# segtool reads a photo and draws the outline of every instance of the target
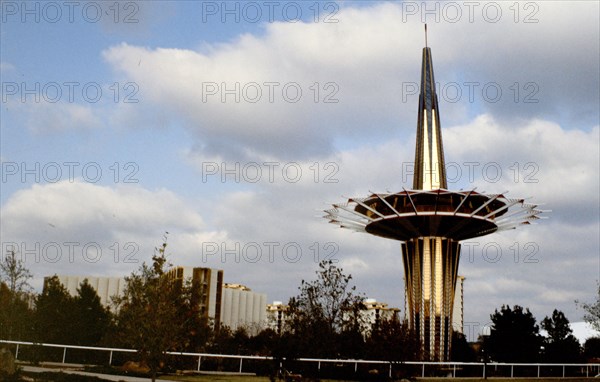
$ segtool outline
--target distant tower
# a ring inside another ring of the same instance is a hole
[[[438,102],[435,87],[431,50],[427,45],[423,50],[415,159],[413,189],[391,194],[379,193],[360,198],[350,198],[346,203],[333,205],[325,217],[341,227],[401,241],[405,276],[409,324],[419,334],[425,359],[436,361],[446,361],[450,359],[453,303],[455,292],[460,253],[460,241],[489,234],[497,231],[515,228],[522,224],[528,224],[542,212],[536,205],[525,203],[523,199],[510,199],[501,194],[487,194],[471,191],[448,191],[447,185]]]

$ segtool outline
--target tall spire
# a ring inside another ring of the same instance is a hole
[[[437,95],[435,89],[435,82],[430,48],[427,45],[427,29],[425,24],[425,34],[426,46],[423,50],[420,94],[419,99],[418,121],[415,158],[415,173],[413,183],[413,189],[418,190],[446,189],[447,187],[440,121]]]

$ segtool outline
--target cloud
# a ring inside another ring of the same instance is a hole
[[[463,173],[449,186],[453,189],[477,187],[491,193],[509,190],[509,197],[532,196],[531,202],[545,204],[542,208],[552,210],[537,224],[466,241],[463,245],[459,274],[466,276],[465,291],[466,320],[484,323],[494,309],[506,303],[527,306],[541,318],[557,307],[574,320],[582,315],[573,304],[577,296],[589,296],[600,274],[599,244],[597,163],[598,151],[598,129],[572,130],[546,120],[523,121],[517,126],[485,114],[456,126],[448,126],[444,131],[446,160],[458,163]],[[229,249],[238,241],[240,248],[250,242],[278,242],[280,251],[284,243],[299,243],[303,251],[303,259],[294,263],[285,262],[279,251],[273,264],[264,258],[257,264],[234,260],[231,254],[223,262],[218,255],[208,264],[224,268],[231,280],[246,280],[255,288],[283,300],[296,293],[295,287],[301,279],[311,279],[316,268],[315,249],[319,248],[321,259],[324,255],[334,253],[333,257],[346,272],[351,273],[359,291],[395,306],[403,307],[403,270],[399,242],[340,229],[320,218],[319,210],[330,208],[330,203],[343,202],[345,197],[366,196],[370,192],[394,192],[411,187],[412,175],[402,163],[412,161],[414,154],[414,136],[404,141],[393,140],[377,145],[365,145],[335,153],[317,162],[296,162],[304,171],[304,176],[296,183],[288,182],[276,171],[273,183],[264,175],[258,183],[248,183],[242,173],[237,184],[230,173],[222,184],[221,173],[213,175],[214,185],[226,189],[233,186],[245,189],[220,195],[214,206],[214,229],[227,231]],[[324,163],[336,163],[335,183],[315,182],[310,167],[322,167]],[[199,153],[188,153],[200,174],[203,163],[212,162],[222,169],[222,159],[204,158]],[[493,171],[486,175],[482,170],[488,162],[501,168],[501,176],[492,183]],[[535,174],[523,166],[529,162],[537,163]],[[332,252],[323,249],[326,243],[334,243]],[[473,179],[469,176],[469,167],[464,163],[472,163]],[[520,165],[512,172],[511,167],[516,161]],[[286,162],[279,162],[279,170]]]
[[[34,186],[12,194],[2,207],[2,237],[5,242],[26,243],[26,249],[34,248],[35,244],[62,243],[63,259],[59,262],[29,262],[37,278],[52,273],[127,275],[140,264],[122,262],[131,249],[124,246],[131,242],[139,244],[136,260],[149,261],[153,248],[159,244],[164,231],[169,231],[169,251],[173,264],[224,269],[226,282],[241,282],[273,299],[285,300],[296,294],[301,280],[312,280],[319,260],[331,259],[351,274],[359,292],[397,307],[403,307],[403,270],[399,242],[339,229],[322,218],[323,210],[347,197],[368,195],[369,191],[400,191],[402,186],[410,187],[412,177],[404,172],[402,162],[412,159],[414,138],[404,141],[396,140],[339,151],[317,161],[294,161],[304,171],[296,183],[285,179],[281,170],[289,162],[279,162],[271,182],[265,172],[261,181],[253,183],[243,176],[236,182],[230,173],[223,183],[219,173],[203,182],[200,199],[186,199],[167,189],[149,190],[139,186],[101,186],[78,181]],[[597,165],[590,160],[598,150],[597,129],[587,131],[569,130],[548,121],[533,120],[517,128],[483,114],[461,125],[444,130],[446,158],[460,163],[471,160],[492,161],[497,158],[503,169],[511,165],[513,159],[522,162],[535,159],[539,165],[540,187],[533,189],[532,184],[515,183],[510,171],[506,180],[488,184],[480,175],[471,183],[463,178],[463,186],[485,188],[490,192],[507,189],[515,196],[526,193],[556,212],[538,224],[496,234],[464,243],[459,274],[466,276],[465,293],[466,321],[483,323],[492,311],[505,303],[526,305],[539,317],[559,308],[573,321],[582,315],[575,308],[574,299],[589,300],[599,274],[597,214],[585,203],[598,193],[597,184],[583,178],[575,178],[566,198],[561,187],[566,175],[578,166],[593,175]],[[96,263],[81,261],[83,243],[99,242],[104,257]],[[202,163],[213,162],[222,165],[221,158],[203,157],[198,152],[187,152],[187,159],[197,167],[196,179],[202,179]],[[75,263],[67,261],[66,242],[78,242]],[[335,163],[334,182],[325,182],[326,163]],[[120,249],[120,263],[114,263],[114,242]],[[578,211],[578,216],[569,219],[566,211]],[[507,149],[511,150],[511,157],[502,157]],[[556,191],[545,191],[543,187],[557,187]],[[315,181],[315,169],[320,169],[320,176]],[[248,162],[240,162],[240,170]]]
[[[165,231],[171,232],[176,246],[181,246],[179,241],[195,243],[220,235],[216,232],[204,232],[205,225],[201,216],[189,208],[184,200],[166,189],[151,191],[138,186],[120,186],[114,187],[100,186],[77,180],[42,185],[38,184],[15,193],[2,205],[2,249],[4,253],[13,246],[20,252],[25,262],[37,278],[55,273],[72,274],[92,274],[124,276],[144,261],[149,262],[154,247],[159,245]]]
[[[121,75],[138,83],[149,111],[157,105],[174,113],[196,136],[198,149],[209,155],[222,155],[235,159],[269,155],[282,159],[329,155],[334,150],[338,139],[370,140],[413,131],[417,98],[413,88],[419,82],[420,50],[423,44],[421,18],[405,17],[406,11],[401,4],[384,3],[360,8],[344,7],[339,11],[339,23],[279,22],[266,24],[262,35],[243,34],[231,42],[207,45],[201,50],[162,47],[153,48],[124,44],[111,46],[103,52],[104,59]],[[468,22],[464,17],[458,25],[443,18],[431,26],[430,40],[433,51],[445,125],[464,118],[470,109],[486,111],[496,119],[512,121],[522,118],[553,116],[569,121],[576,117],[588,124],[596,118],[597,105],[592,100],[598,99],[598,46],[583,43],[597,40],[597,20],[578,21],[574,12],[563,12],[563,7],[579,6],[585,14],[598,6],[541,3],[534,23],[515,22],[507,5],[500,22]],[[556,33],[556,23],[581,26],[581,33]],[[338,103],[325,103],[327,95]],[[494,93],[499,88],[501,94],[498,100]],[[543,61],[544,71],[538,70]]]
[[[33,96],[26,103],[15,99],[8,100],[3,106],[6,110],[10,110],[11,115],[13,120],[12,123],[26,128],[30,131],[37,134],[55,134],[70,131],[85,131],[91,129],[97,129],[103,126],[103,122],[101,116],[101,112],[96,108],[89,104],[83,104],[63,102],[52,103],[41,100],[38,102],[32,102]]]
[[[477,186],[479,191],[498,192],[509,191],[507,197],[532,197],[530,203],[543,203],[542,209],[552,209],[552,219],[568,220],[576,224],[597,221],[599,211],[598,180],[600,166],[597,160],[600,154],[600,129],[596,125],[587,130],[567,129],[554,122],[537,119],[522,122],[516,126],[502,120],[498,121],[489,115],[481,115],[468,123],[447,128],[443,132],[449,181],[452,186],[470,188]]]
[[[7,72],[15,70],[15,66],[12,64],[8,62],[3,61],[1,62],[0,63],[0,73],[7,73]]]

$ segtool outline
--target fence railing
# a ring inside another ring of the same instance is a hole
[[[523,376],[518,372],[526,369],[529,377],[565,377],[571,375],[590,377],[600,374],[600,363],[534,363],[462,362],[423,362],[413,361],[393,362],[378,360],[298,358],[293,360],[282,360],[286,362],[303,363],[310,363],[316,366],[319,373],[325,365],[333,365],[354,368],[354,373],[358,372],[360,366],[385,368],[390,378],[395,368],[411,366],[419,370],[422,378],[426,376],[426,370],[430,372],[435,371],[439,374],[444,373],[449,377],[456,377],[458,373],[468,368],[472,370],[482,370],[475,375],[484,377],[492,375],[514,378]],[[59,344],[53,344],[17,341],[0,340],[0,344],[11,345],[14,349],[15,360],[19,360],[19,353],[22,348],[27,346],[63,349],[61,363],[66,364],[68,349],[106,352],[108,356],[107,365],[112,366],[114,353],[136,353],[134,349],[83,346]],[[197,358],[196,371],[208,371],[202,369],[202,360],[212,359],[221,360],[225,359],[240,360],[236,366],[236,373],[243,373],[244,361],[273,361],[274,357],[268,356],[238,355],[206,353],[166,352],[172,356]]]

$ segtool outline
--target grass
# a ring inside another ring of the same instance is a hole
[[[191,382],[219,381],[226,382],[270,382],[270,379],[267,377],[255,376],[243,376],[225,375],[221,376],[217,375],[208,375],[186,376],[170,376],[166,375],[159,378],[160,379],[165,379],[178,381]],[[321,379],[320,382],[355,382],[357,381],[334,380],[325,379]],[[283,380],[275,380],[279,382],[283,382]]]
[[[26,372],[21,373],[29,378],[33,378],[34,382],[101,382],[106,380],[95,377],[84,376],[80,375],[76,375],[59,372],[44,372],[40,373]]]
[[[165,375],[158,378],[186,382],[204,382],[208,381],[237,382],[270,382],[269,378],[257,376],[214,375],[179,376],[173,375]],[[587,378],[492,378],[485,380],[481,378],[417,378],[416,380],[420,382],[439,382],[447,379],[452,382],[521,382],[525,381],[546,382],[579,382]],[[45,372],[41,373],[21,373],[30,377],[33,377],[36,382],[99,382],[104,380],[94,377],[90,377],[78,375],[73,375],[57,372]],[[349,382],[351,381],[334,380],[324,379],[319,382]],[[593,378],[589,378],[589,380],[598,380]]]
[[[578,382],[588,379],[579,377],[565,378],[545,378],[490,378],[486,380],[479,378],[417,378],[416,381],[423,382],[440,382],[446,379],[451,382],[522,382],[526,381],[545,382]],[[231,382],[269,382],[268,377],[240,376],[226,376],[204,375],[199,375],[197,376],[164,376],[160,379],[168,379],[177,381],[194,382],[216,381]],[[320,382],[351,382],[349,381],[321,379]],[[598,379],[588,378],[593,381]],[[411,381],[415,381],[415,379],[411,377]],[[383,382],[388,380],[382,379]]]
[[[270,381],[268,377],[250,376],[216,375],[208,375],[186,376],[174,376],[166,375],[159,378],[160,379],[165,379],[178,381],[193,382],[215,381],[232,382],[268,382]]]

